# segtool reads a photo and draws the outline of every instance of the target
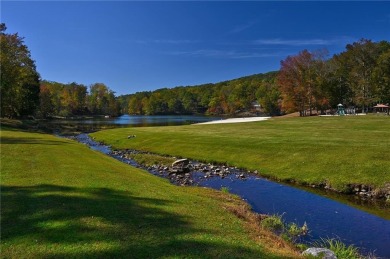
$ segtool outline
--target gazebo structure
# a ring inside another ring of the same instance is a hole
[[[346,115],[345,114],[345,110],[342,104],[338,104],[337,107],[337,109],[336,114],[340,116]]]
[[[387,114],[388,116],[389,114],[389,105],[381,104],[377,104],[377,105],[372,108],[374,108],[376,112],[382,112]]]

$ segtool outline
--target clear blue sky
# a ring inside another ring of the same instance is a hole
[[[24,37],[34,59],[42,79],[66,83],[75,82],[87,85],[97,82],[106,83],[117,95],[182,85],[192,85],[226,80],[257,73],[263,73],[279,69],[281,60],[304,49],[313,50],[328,48],[330,55],[343,51],[346,44],[365,38],[377,41],[390,39],[390,2],[218,2],[188,2],[74,1],[1,1],[1,21],[6,23],[9,33],[17,32]]]

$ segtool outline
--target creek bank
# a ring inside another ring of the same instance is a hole
[[[181,158],[174,158],[176,161],[169,165],[165,164],[156,164],[152,165],[140,164],[133,160],[133,156],[141,154],[152,155],[157,155],[150,152],[127,149],[125,150],[113,150],[108,154],[116,158],[127,161],[127,163],[146,170],[153,174],[169,179],[171,183],[183,186],[187,186],[198,185],[198,182],[204,179],[215,177],[219,177],[223,179],[229,175],[234,175],[236,179],[245,180],[251,172],[246,171],[235,167],[230,167],[226,165],[216,165],[209,163],[204,163]]]
[[[344,190],[338,190],[327,183],[313,184],[295,182],[294,180],[282,181],[278,179],[263,176],[258,170],[252,171],[240,168],[229,166],[225,164],[220,164],[204,163],[197,161],[188,160],[188,164],[184,170],[179,170],[173,166],[169,166],[165,164],[157,164],[149,166],[140,164],[137,166],[140,166],[154,174],[162,176],[169,179],[173,183],[180,185],[194,185],[193,175],[196,174],[199,179],[199,173],[204,173],[203,178],[218,177],[222,178],[222,179],[231,174],[235,175],[237,179],[244,179],[251,175],[263,177],[280,182],[285,182],[298,187],[301,186],[305,186],[316,189],[321,189],[346,195],[353,195],[357,199],[365,201],[385,200],[390,202],[390,184],[388,184],[383,188],[376,189],[371,186],[364,184],[350,184],[345,187]],[[134,155],[139,154],[149,154],[157,156],[163,156],[155,153],[144,151],[129,149],[123,150],[113,150],[111,154],[112,155],[122,158],[130,158]],[[176,159],[181,159],[174,157],[170,157]]]
[[[212,178],[218,177],[222,179],[228,176],[233,176],[234,179],[244,180],[251,175],[259,173],[257,171],[253,172],[225,165],[216,165],[209,163],[204,163],[181,158],[158,155],[151,152],[129,149],[121,150],[113,149],[102,142],[91,139],[86,133],[74,136],[67,136],[67,138],[72,139],[85,144],[96,150],[97,150],[117,159],[132,166],[146,170],[151,173],[170,180],[171,183],[182,186],[198,186],[200,182]],[[137,155],[151,155],[164,158],[172,158],[173,163],[168,164],[167,163],[158,163],[151,165],[144,163],[140,163],[133,158]]]
[[[217,166],[209,163],[186,160],[159,155],[154,156],[152,152],[139,151],[127,149],[123,150],[113,150],[101,142],[97,143],[84,133],[73,138],[87,145],[92,149],[97,150],[125,163],[141,168],[155,175],[167,178],[173,183],[179,185],[192,185],[206,187],[230,192],[239,196],[251,206],[254,212],[261,214],[282,214],[287,222],[294,222],[301,225],[305,222],[310,226],[310,234],[302,239],[305,244],[317,240],[324,236],[331,238],[343,237],[341,241],[347,244],[358,244],[364,254],[377,250],[379,255],[385,256],[390,255],[390,249],[386,245],[388,241],[387,231],[382,231],[390,227],[389,222],[381,218],[376,217],[339,202],[329,199],[325,193],[317,195],[305,188],[295,188],[259,177],[259,173],[250,172],[227,165],[222,164]],[[138,163],[131,158],[140,155],[135,158],[143,163]],[[173,163],[178,160],[186,163]],[[156,156],[162,158],[156,160]],[[328,194],[334,193],[329,190]],[[179,164],[178,168],[173,168]],[[187,166],[189,169],[182,168]]]
[[[372,186],[365,184],[348,184],[341,189],[335,188],[328,183],[318,183],[320,184],[301,182],[290,179],[286,181],[271,177],[272,180],[287,183],[297,187],[301,186],[316,189],[328,191],[354,197],[360,200],[367,201],[374,201],[376,200],[390,202],[390,183],[387,183],[384,187],[380,188],[375,188]]]

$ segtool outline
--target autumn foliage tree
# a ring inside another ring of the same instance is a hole
[[[84,85],[73,82],[74,83],[65,84],[49,81],[42,81],[40,87],[41,90],[40,95],[40,107],[38,115],[41,117],[48,117],[57,116],[64,117],[78,115],[105,115],[116,116],[120,115],[120,106],[119,102],[112,91],[105,85],[100,83],[97,83],[90,86],[90,92],[88,92],[88,88]]]
[[[100,114],[105,115],[116,116],[120,115],[120,108],[119,103],[116,98],[114,93],[109,87],[102,83],[95,83],[90,86],[89,95],[87,98],[87,106],[89,111],[93,114]]]
[[[312,100],[311,100],[313,89],[310,78],[311,77],[312,55],[309,51],[305,50],[294,56],[288,56],[285,60],[281,61],[281,68],[278,77],[278,82],[280,86],[280,90],[282,94],[283,100],[283,107],[286,111],[290,112],[298,110],[301,116],[305,116],[305,111],[310,104]]]
[[[312,53],[307,50],[304,50],[295,56],[288,56],[285,60],[281,61],[281,68],[278,75],[277,80],[282,97],[282,106],[284,110],[288,112],[299,111],[301,117],[307,115],[307,110],[311,116],[313,108],[317,108],[327,103],[326,97],[322,88],[326,74],[323,72],[325,67],[325,62],[323,59],[323,54],[319,52]]]

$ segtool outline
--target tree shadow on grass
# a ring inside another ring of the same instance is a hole
[[[133,258],[184,257],[211,258],[222,257],[226,258],[236,255],[248,258],[269,258],[269,255],[259,254],[259,251],[238,246],[195,240],[193,235],[214,235],[206,230],[194,228],[191,224],[190,219],[171,212],[168,208],[174,206],[173,201],[136,197],[125,191],[120,191],[104,188],[88,188],[66,187],[54,185],[22,186],[1,186],[2,202],[1,207],[2,251],[6,257],[15,257],[19,254],[14,250],[27,248],[29,256],[45,258],[72,257],[85,258]]]
[[[62,140],[52,140],[36,138],[27,137],[29,138],[13,137],[5,137],[5,136],[0,138],[0,143],[3,144],[32,144],[49,145],[53,145],[68,144],[70,143]]]

